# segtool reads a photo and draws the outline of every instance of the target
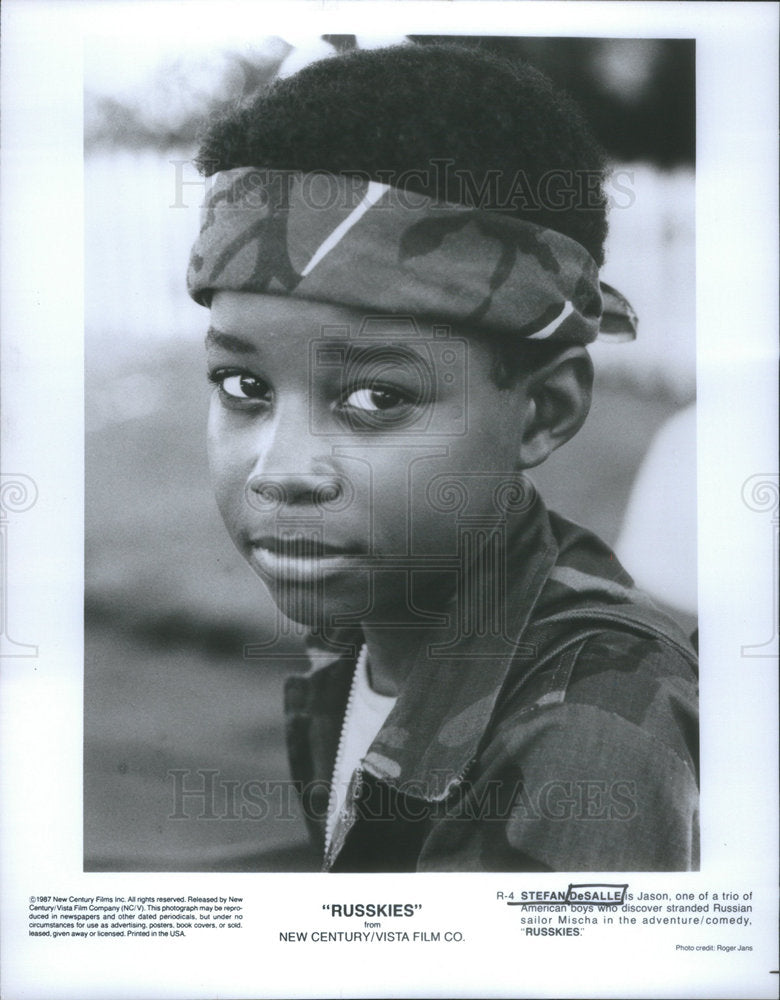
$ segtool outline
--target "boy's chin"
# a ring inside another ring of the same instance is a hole
[[[375,574],[357,570],[350,573],[320,580],[315,584],[304,584],[299,581],[282,581],[261,576],[277,609],[289,619],[307,628],[325,631],[343,628],[354,628],[369,623],[374,626],[388,628],[442,628],[442,613],[452,601],[453,579],[430,574],[437,585],[431,593],[426,586],[411,586],[406,574]]]
[[[275,605],[284,616],[302,626],[318,630],[327,630],[347,624],[351,626],[357,625],[370,606],[370,591],[367,578],[360,587],[360,574],[354,574],[353,578],[340,587],[330,586],[321,582],[315,586],[296,583],[281,583],[264,579],[265,584]]]

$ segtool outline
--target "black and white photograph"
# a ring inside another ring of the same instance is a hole
[[[7,817],[5,947],[19,941],[2,995],[16,997],[413,995],[770,996],[776,987],[777,562],[776,383],[776,139],[758,83],[777,69],[756,29],[777,21],[777,5],[721,4],[727,28],[702,24],[705,5],[436,3],[140,4],[16,4],[4,18],[3,328],[2,629],[6,730],[3,811]],[[753,76],[717,68],[730,39],[736,52],[756,51]],[[496,964],[485,978],[477,955],[525,952],[524,976]],[[62,956],[66,975],[31,973],[34,951]],[[55,71],[68,83],[67,114],[52,114]],[[633,979],[638,955],[656,955],[650,980]],[[346,978],[316,985],[319,961],[333,974],[348,961]],[[250,951],[274,965],[258,979]],[[213,959],[202,976],[189,967],[199,954]],[[58,46],[55,23],[79,44]]]
[[[89,870],[185,869],[383,871],[677,871],[698,867],[694,253],[695,47],[691,40],[400,37],[396,42],[331,35],[288,42],[275,36],[231,52],[179,52],[151,67],[135,93],[87,91],[85,109],[87,494],[86,498],[85,867]],[[191,252],[168,231],[198,204],[203,221]],[[94,53],[121,88],[127,50]],[[139,310],[125,305],[143,287]],[[581,104],[601,126],[597,138]]]

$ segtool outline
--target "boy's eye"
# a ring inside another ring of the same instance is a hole
[[[216,384],[222,394],[230,400],[243,401],[261,401],[266,402],[270,401],[271,391],[267,381],[245,372],[227,371],[218,371],[209,376],[210,380]]]
[[[347,408],[372,413],[377,413],[395,408],[408,402],[406,398],[401,392],[387,388],[376,387],[374,388],[363,388],[353,391],[346,399],[343,405]]]
[[[408,427],[422,417],[425,407],[418,394],[407,389],[378,384],[373,384],[354,389],[343,397],[338,407],[343,417],[354,430],[363,432],[368,430],[387,431],[393,428]]]

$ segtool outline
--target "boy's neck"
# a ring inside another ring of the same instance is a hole
[[[457,590],[451,579],[446,579],[433,572],[426,575],[418,571],[414,593],[410,589],[405,573],[400,571],[391,589],[397,598],[388,605],[371,606],[373,616],[382,608],[387,621],[360,622],[368,653],[368,676],[371,687],[376,693],[389,696],[397,696],[414,664],[424,659],[426,649],[433,643],[440,645],[455,639],[460,620],[454,603],[457,599]],[[514,544],[516,535],[523,537],[530,515],[528,511],[518,516],[513,516],[511,528],[507,528],[506,544]],[[481,593],[488,584],[483,580]],[[387,580],[392,579],[392,573],[386,573]],[[485,568],[480,561],[479,566],[484,573]],[[431,624],[426,627],[426,618]]]
[[[404,570],[395,574],[391,572],[385,573],[385,588],[395,596],[393,600],[373,607],[373,621],[360,623],[368,653],[368,675],[371,687],[376,693],[394,697],[398,695],[411,668],[432,641],[442,642],[448,626],[442,626],[442,614],[446,620],[452,617],[446,610],[455,596],[451,580],[444,580],[435,572],[427,574],[418,571],[414,593],[410,589],[409,580]]]
[[[364,626],[363,632],[368,654],[368,676],[371,687],[376,693],[388,696],[397,696],[410,669],[421,651],[430,640],[428,630]]]

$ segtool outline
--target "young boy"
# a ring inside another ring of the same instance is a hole
[[[599,333],[631,337],[634,319],[626,302],[597,281],[606,231],[604,160],[576,111],[540,74],[461,47],[407,47],[349,54],[311,66],[210,126],[198,162],[212,180],[188,274],[190,295],[212,310],[207,342],[209,378],[214,386],[208,438],[217,500],[228,530],[285,615],[309,627],[318,653],[311,673],[289,679],[286,706],[291,767],[328,871],[605,871],[690,869],[697,866],[696,659],[685,636],[646,599],[597,537],[547,511],[524,474],[577,433],[588,413],[593,369],[585,346]]]

